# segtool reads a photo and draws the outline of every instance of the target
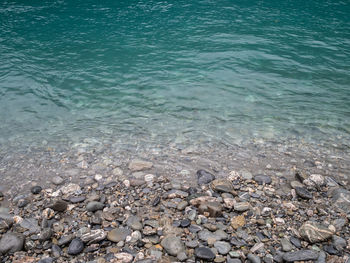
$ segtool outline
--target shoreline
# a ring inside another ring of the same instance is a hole
[[[2,154],[0,159],[2,177],[10,182],[2,191],[0,220],[0,250],[4,254],[2,262],[108,262],[198,262],[202,260],[212,262],[267,262],[288,262],[294,258],[322,262],[349,262],[350,232],[347,226],[350,219],[349,164],[347,149],[328,148],[300,143],[293,147],[289,144],[260,141],[243,145],[228,145],[210,142],[205,147],[169,144],[157,147],[122,147],[107,145],[82,143],[62,152],[46,146],[31,150],[26,153]],[[18,246],[6,250],[1,247],[12,243]],[[11,254],[10,249],[21,250]]]

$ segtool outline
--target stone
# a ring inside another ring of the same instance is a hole
[[[323,248],[324,251],[331,255],[338,255],[339,253],[339,251],[335,249],[336,248],[332,245],[324,245]]]
[[[117,228],[108,232],[107,237],[107,239],[113,242],[125,241],[126,237],[131,234],[131,231],[129,229],[123,228]]]
[[[283,260],[287,262],[304,261],[311,260],[315,260],[318,258],[319,254],[320,253],[314,250],[297,250],[299,251],[289,252],[285,253],[283,256]]]
[[[261,259],[257,256],[251,253],[250,252],[247,256],[247,257],[250,261],[252,263],[261,263]]]
[[[237,202],[239,203],[235,203],[234,206],[234,210],[239,212],[243,212],[249,210],[250,208],[250,203],[248,202]]]
[[[121,263],[131,263],[133,260],[133,255],[132,255],[128,253],[122,252],[123,253],[118,253],[114,254],[115,258],[110,262]]]
[[[228,253],[231,249],[231,245],[229,243],[222,241],[216,241],[214,244],[214,246],[217,250],[219,253],[219,254],[224,255],[228,254]]]
[[[218,202],[204,202],[206,203],[202,203],[198,208],[198,212],[201,214],[203,214],[206,212],[208,212],[210,217],[216,217],[221,215],[222,213],[222,205]]]
[[[195,249],[194,253],[196,257],[196,258],[208,261],[213,261],[215,259],[215,255],[211,249],[207,247],[199,247]]]
[[[38,261],[38,263],[53,263],[54,261],[54,259],[50,257],[45,257],[47,258],[44,258]]]
[[[94,201],[92,201],[88,203],[86,207],[86,210],[90,212],[94,212],[100,210],[102,210],[104,208],[104,204],[103,204],[100,202]]]
[[[81,192],[81,188],[80,186],[76,184],[71,183],[67,185],[60,188],[60,191],[63,193],[61,194],[67,195],[80,194]]]
[[[75,204],[76,203],[80,203],[84,201],[85,201],[86,197],[84,196],[74,196],[69,199],[70,202]]]
[[[326,260],[327,256],[325,252],[323,251],[322,250],[319,254],[318,258],[317,259],[316,263],[326,263]]]
[[[332,194],[332,205],[342,212],[348,213],[350,210],[350,191],[346,190],[342,188],[338,188],[340,189],[336,189]]]
[[[246,218],[242,215],[240,215],[232,218],[230,223],[232,227],[232,228],[237,229],[244,226],[246,222],[245,219]]]
[[[187,254],[183,251],[181,252],[179,252],[177,256],[178,260],[182,262],[183,261],[184,261],[188,258]]]
[[[63,212],[67,209],[68,205],[65,201],[61,200],[56,200],[49,208],[53,209],[55,211],[59,212]]]
[[[212,190],[216,192],[224,192],[228,193],[233,191],[234,189],[232,184],[231,181],[224,179],[216,179],[211,182],[211,184]]]
[[[332,244],[335,248],[336,249],[339,251],[341,251],[346,248],[347,244],[347,242],[344,238],[334,235],[332,237]]]
[[[244,180],[251,180],[253,177],[251,173],[249,171],[245,170],[241,170],[240,172],[241,176]]]
[[[263,174],[259,174],[254,176],[254,182],[255,180],[258,184],[262,185],[263,184],[271,184],[272,182],[272,181],[271,177]]]
[[[67,254],[68,253],[70,255],[77,255],[82,252],[84,248],[84,244],[82,240],[80,238],[76,238],[72,240],[68,248]]]
[[[304,199],[312,199],[313,196],[312,195],[306,188],[302,187],[295,187],[296,194],[300,197]]]
[[[33,186],[31,189],[32,194],[38,194],[42,191],[42,187],[38,186]]]
[[[53,184],[58,185],[62,184],[64,181],[64,179],[62,177],[58,176],[53,176],[51,180]]]
[[[191,223],[192,222],[188,219],[186,218],[182,220],[181,221],[180,223],[181,227],[188,227]]]
[[[5,234],[4,234],[1,239],[0,242],[0,254],[14,253],[23,249],[24,242],[24,238],[23,235],[17,233],[9,232]]]
[[[297,171],[295,174],[296,179],[300,181],[301,183],[308,178],[308,175],[305,173],[301,171]]]
[[[293,248],[293,246],[289,240],[285,237],[281,239],[282,250],[285,252],[288,252],[292,250]]]
[[[186,201],[182,201],[178,203],[177,208],[180,212],[181,211],[185,209],[188,205],[188,202]]]
[[[208,242],[209,240],[213,240],[214,241],[213,244],[216,241],[224,240],[227,239],[227,234],[222,230],[218,230],[214,232],[212,232],[206,229],[205,229],[198,232],[198,238],[201,240]]]
[[[187,242],[185,243],[187,247],[191,248],[195,248],[198,247],[199,243],[197,240],[187,240],[189,241],[185,241]]]
[[[131,171],[135,172],[136,171],[140,171],[149,169],[153,167],[153,163],[151,162],[140,160],[134,160],[130,162],[128,167]]]
[[[102,229],[98,229],[94,230],[91,230],[87,233],[82,234],[80,238],[84,243],[88,243],[88,245],[94,243],[96,243],[103,240],[107,237],[107,233]]]
[[[184,198],[188,197],[188,193],[177,189],[172,189],[174,190],[169,191],[168,196],[168,198]]]
[[[307,179],[311,181],[316,185],[319,186],[321,186],[325,184],[325,180],[324,176],[323,176],[319,174],[311,174],[309,178]]]
[[[198,170],[196,174],[197,174],[197,182],[199,185],[208,184],[211,182],[215,179],[215,176],[212,174],[204,170]]]
[[[173,235],[169,235],[165,237],[161,242],[162,247],[165,249],[168,254],[173,256],[177,256],[178,253],[185,251],[185,247],[183,243],[179,237]]]
[[[52,253],[53,257],[58,258],[61,256],[62,252],[61,248],[57,245],[55,244],[53,244],[51,248]]]
[[[311,243],[315,243],[325,241],[331,238],[334,233],[328,228],[325,225],[310,221],[307,221],[300,227],[299,232],[302,238],[307,241]]]
[[[297,181],[292,181],[290,184],[293,189],[295,189],[297,187],[304,187],[304,186],[301,182]]]
[[[301,242],[298,238],[292,236],[290,239],[290,242],[297,248],[301,248],[302,247]]]
[[[42,230],[39,235],[39,240],[42,241],[50,240],[52,236],[53,233],[51,228],[46,228],[42,229]]]
[[[127,226],[129,226],[131,229],[136,230],[142,230],[143,226],[141,222],[141,219],[137,216],[129,216],[126,222]]]

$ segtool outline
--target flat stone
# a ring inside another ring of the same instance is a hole
[[[24,238],[23,235],[16,233],[15,233],[10,232],[3,235],[0,241],[0,254],[14,253],[23,249],[24,242]]]
[[[216,179],[211,182],[211,184],[212,190],[216,192],[224,192],[228,193],[233,191],[234,189],[232,184],[231,181],[224,179]]]
[[[62,184],[64,181],[64,179],[62,177],[58,176],[53,176],[51,180],[53,184],[58,185]]]
[[[213,261],[215,259],[215,255],[211,249],[207,247],[197,247],[194,252],[196,257],[200,259],[206,260],[209,261]]]
[[[82,252],[84,248],[84,244],[82,240],[80,238],[76,238],[72,240],[68,248],[67,254],[68,253],[70,255],[77,255]]]
[[[82,234],[80,237],[80,238],[84,243],[88,243],[88,245],[94,243],[96,243],[103,240],[107,237],[107,233],[102,229],[97,229],[95,230],[91,230],[87,233]]]
[[[234,206],[234,210],[239,212],[243,212],[249,210],[250,208],[250,203],[248,202],[237,202],[239,203],[235,203]]]
[[[233,228],[236,229],[237,229],[244,226],[246,222],[245,219],[246,218],[242,215],[240,215],[232,218],[230,223]]]
[[[257,183],[261,185],[264,184],[271,184],[272,180],[271,177],[263,174],[259,174],[254,176],[254,181],[258,182]]]
[[[290,242],[297,248],[301,248],[302,247],[301,242],[298,238],[292,236],[290,239]]]
[[[332,237],[332,245],[339,251],[341,251],[346,248],[347,244],[347,242],[344,238],[334,235]]]
[[[299,230],[301,237],[311,243],[315,243],[324,241],[330,239],[334,233],[328,228],[325,225],[310,221],[308,221],[303,224]]]
[[[72,197],[68,200],[72,203],[80,203],[84,201],[85,201],[86,197],[84,196],[74,196]]]
[[[304,199],[312,199],[313,196],[312,195],[306,188],[302,187],[295,187],[296,194],[300,197]]]
[[[181,211],[185,209],[188,205],[188,202],[186,201],[182,201],[178,203],[177,208],[180,212]]]
[[[188,197],[189,194],[186,192],[176,189],[172,189],[172,190],[168,192],[168,196],[166,197],[171,198],[184,198]]]
[[[204,170],[198,170],[196,174],[197,174],[197,183],[200,185],[207,184],[214,180],[215,178],[216,177],[212,174]]]
[[[88,203],[86,207],[86,210],[90,212],[94,212],[100,210],[102,210],[104,208],[104,204],[103,204],[100,202],[94,201],[92,201]]]
[[[132,255],[128,253],[122,252],[123,253],[118,253],[114,254],[114,256],[116,260],[117,261],[113,260],[112,262],[123,263],[131,263],[133,260],[133,255]]]
[[[222,241],[216,241],[214,244],[214,246],[221,255],[225,255],[228,254],[228,253],[231,249],[231,245],[229,243]]]
[[[257,256],[251,253],[250,252],[247,256],[247,257],[250,261],[252,263],[261,263],[261,259]]]
[[[108,240],[115,242],[125,241],[126,237],[131,234],[131,231],[129,229],[123,228],[117,228],[108,232],[107,237]]]
[[[143,226],[141,222],[141,221],[140,217],[136,216],[129,216],[126,222],[127,226],[129,226],[131,229],[136,230],[142,230]]]
[[[288,252],[292,250],[293,248],[293,246],[289,240],[285,237],[283,238],[282,238],[280,242],[281,242],[282,248],[282,249],[284,252]]]
[[[332,205],[342,212],[348,213],[349,210],[350,212],[350,191],[340,188],[334,191],[332,195]]]
[[[285,260],[287,262],[304,261],[311,260],[315,260],[318,258],[319,254],[317,251],[313,250],[301,250],[293,252],[288,252],[283,255],[283,260]]]
[[[153,163],[151,162],[140,160],[134,160],[130,162],[128,167],[131,171],[135,172],[136,171],[140,171],[149,169],[153,167]]]
[[[80,186],[76,184],[71,183],[67,185],[60,188],[60,190],[64,195],[68,195],[79,194],[81,193],[81,188]]]
[[[203,202],[198,208],[198,212],[201,214],[205,214],[203,213],[208,212],[210,217],[216,217],[221,215],[222,213],[222,206],[219,202],[213,201],[215,202]]]
[[[179,253],[185,251],[185,247],[183,243],[179,237],[173,235],[169,235],[165,237],[161,242],[162,247],[164,248],[169,255],[175,256]]]
[[[53,209],[55,211],[60,212],[64,212],[67,208],[68,204],[64,201],[62,200],[58,200],[54,202],[49,208]]]
[[[191,248],[195,248],[198,247],[199,243],[197,240],[187,240],[189,241],[185,241],[187,242],[185,243],[187,247]]]

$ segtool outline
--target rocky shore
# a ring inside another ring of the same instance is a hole
[[[157,174],[154,161],[133,159],[123,168],[114,168],[108,180],[99,173],[92,174],[79,183],[57,175],[48,178],[49,182],[37,183],[28,191],[12,196],[0,193],[2,204],[0,208],[0,246],[1,262],[126,262],[229,262],[233,263],[246,262],[256,263],[289,262],[350,262],[350,192],[347,183],[331,176],[310,173],[301,169],[294,171],[293,178],[287,182],[275,173],[254,173],[248,170],[218,172],[210,169],[200,169],[196,171],[191,182],[172,177]],[[127,177],[121,176],[124,170],[131,174]],[[78,165],[84,166],[84,161]]]

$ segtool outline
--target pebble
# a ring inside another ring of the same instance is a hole
[[[271,177],[263,174],[259,174],[254,176],[254,182],[255,180],[258,184],[262,185],[263,184],[271,184],[272,182],[272,181]]]
[[[54,202],[49,208],[53,209],[55,211],[59,212],[63,212],[67,209],[67,205],[68,206],[66,202],[62,200],[58,200]]]
[[[24,242],[24,238],[23,235],[16,233],[9,232],[5,234],[4,234],[1,239],[0,242],[0,254],[14,253],[23,249]]]
[[[247,256],[247,257],[250,261],[252,263],[261,263],[261,259],[257,256],[251,253],[250,252]]]
[[[338,188],[340,189],[336,189],[332,194],[332,205],[342,212],[348,213],[346,212],[350,211],[350,191],[344,189],[342,188]]]
[[[245,219],[246,218],[242,215],[238,215],[240,216],[237,216],[233,218],[232,218],[230,223],[232,227],[232,228],[237,229],[244,226],[246,222]]]
[[[107,239],[114,242],[125,241],[126,237],[131,234],[131,231],[129,229],[123,228],[117,228],[108,232],[107,237]]]
[[[102,229],[97,229],[95,230],[91,230],[87,233],[82,234],[80,237],[80,238],[84,243],[88,243],[88,245],[94,243],[96,243],[103,240],[107,237],[107,233]]]
[[[116,260],[117,260],[116,262],[121,263],[129,263],[133,261],[133,255],[132,255],[128,253],[123,252],[121,253],[114,254]],[[113,262],[115,262],[113,259],[112,263]]]
[[[84,248],[84,244],[82,240],[80,238],[76,238],[72,240],[68,248],[67,254],[68,253],[70,255],[77,255],[82,252]]]
[[[208,261],[213,261],[215,257],[215,255],[211,249],[207,247],[197,247],[194,252],[196,257],[200,259],[202,259]]]
[[[185,248],[181,238],[178,237],[173,235],[169,235],[165,237],[161,242],[162,247],[165,249],[168,254],[173,256],[177,256],[178,253],[185,251]]]
[[[200,185],[208,184],[214,180],[215,178],[216,177],[212,174],[204,170],[198,170],[196,174],[197,174],[197,183]]]
[[[283,256],[283,260],[285,260],[287,262],[304,261],[311,260],[315,260],[318,258],[319,254],[317,251],[313,250],[297,250],[299,251],[289,252],[285,253]]]
[[[140,160],[137,159],[130,162],[128,168],[132,171],[134,172],[139,171],[145,170],[149,169],[153,167],[153,163],[151,162]]]
[[[222,241],[216,241],[214,244],[214,246],[221,255],[225,255],[228,254],[228,253],[231,249],[231,245],[229,243]]]
[[[233,191],[234,189],[232,184],[231,181],[224,179],[216,179],[211,182],[211,186],[213,190],[213,191],[218,192],[229,193]]]
[[[177,208],[180,212],[181,211],[185,209],[188,205],[188,202],[186,201],[182,201],[178,203]]]
[[[248,202],[237,202],[239,203],[235,203],[234,206],[234,210],[239,212],[243,212],[249,210],[250,208],[250,203]]]
[[[104,208],[104,204],[103,204],[100,202],[94,201],[92,201],[88,203],[86,207],[86,210],[90,212],[94,212],[100,210],[102,210]]]
[[[50,257],[45,257],[47,258],[44,258],[38,261],[38,263],[53,263],[54,261],[54,259]]]
[[[307,221],[300,227],[299,232],[302,238],[306,240],[311,243],[315,243],[325,241],[331,238],[333,234],[333,231],[332,231],[328,228],[325,225],[310,221]]]
[[[84,196],[74,196],[69,199],[70,202],[75,204],[76,203],[80,203],[84,201],[85,201],[86,197]]]
[[[285,237],[281,239],[282,250],[285,252],[288,252],[292,250],[293,248],[293,247],[290,241]]]
[[[304,199],[312,199],[313,196],[312,195],[306,188],[302,187],[295,187],[296,194],[300,197]]]
[[[38,186],[33,186],[31,189],[32,194],[38,194],[42,191],[42,187]]]
[[[126,222],[126,223],[131,229],[136,230],[142,230],[143,226],[141,222],[141,219],[137,216],[129,216]]]
[[[62,177],[58,176],[53,176],[51,180],[53,184],[57,185],[61,185],[64,181],[64,179]]]
[[[290,238],[290,242],[297,248],[301,248],[302,247],[301,242],[299,239],[293,236]]]

